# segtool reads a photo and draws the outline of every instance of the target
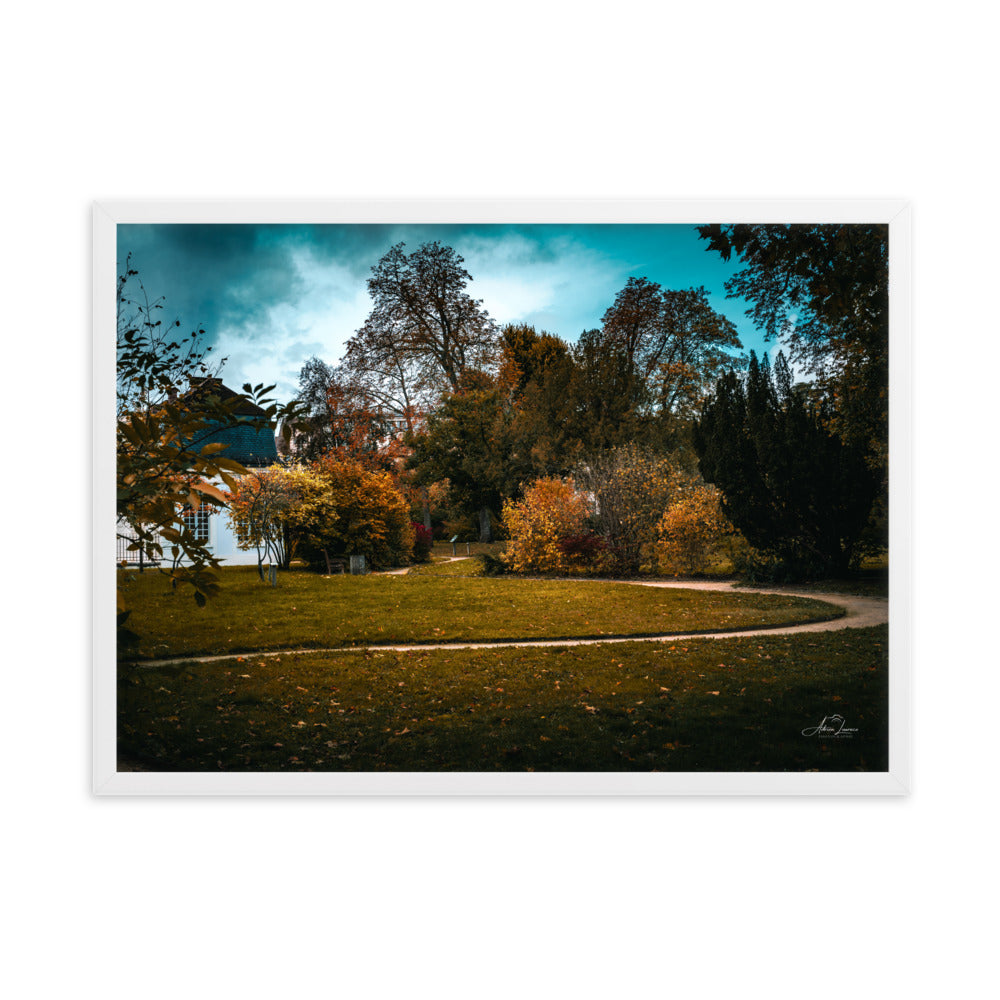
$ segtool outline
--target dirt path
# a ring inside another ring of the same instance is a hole
[[[764,635],[783,635],[875,626],[888,623],[888,599],[882,598],[807,592],[801,590],[735,587],[725,582],[703,581],[668,582],[664,581],[594,581],[595,586],[605,582],[627,583],[638,586],[722,591],[740,593],[759,593],[809,597],[845,608],[845,616],[827,621],[786,626],[694,633],[673,633],[651,636],[635,636],[568,639],[533,639],[484,642],[425,643],[419,644],[290,649],[202,656],[192,655],[167,659],[143,661],[137,665],[143,667],[170,666],[185,662],[210,662],[231,659],[239,656],[260,658],[311,653],[343,653],[364,652],[370,649],[399,652],[442,650],[489,649],[512,647],[562,647],[630,642],[673,642],[681,640],[727,638]]]

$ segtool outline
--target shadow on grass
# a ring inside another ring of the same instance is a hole
[[[793,636],[697,639],[665,646],[635,643],[562,649],[325,653],[267,658],[241,657],[165,671],[146,669],[123,676],[119,686],[119,751],[124,767],[171,771],[879,771],[887,769],[887,628],[882,627]],[[827,719],[841,718],[841,732],[809,732]]]

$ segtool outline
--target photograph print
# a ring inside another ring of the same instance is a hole
[[[670,776],[831,776],[890,774],[889,548],[890,221],[884,212],[871,221],[732,221],[624,222],[258,222],[249,209],[245,221],[119,221],[114,224],[116,623],[113,645],[113,771],[120,776],[199,775],[449,776],[540,775],[601,779],[592,787],[670,790]]]

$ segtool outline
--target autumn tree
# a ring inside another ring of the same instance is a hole
[[[371,397],[366,388],[355,383],[341,365],[335,368],[314,357],[307,362],[300,375],[301,394],[297,397],[310,416],[293,439],[295,458],[313,460],[331,454],[346,458],[352,458],[371,468],[394,471],[406,453],[402,443],[405,426],[396,414],[386,410]]]
[[[435,241],[424,244],[408,255],[404,243],[395,244],[374,267],[367,284],[373,303],[372,311],[356,337],[357,349],[348,348],[348,357],[355,356],[354,365],[406,388],[413,398],[445,391],[457,392],[464,372],[488,369],[494,361],[498,330],[479,300],[473,299],[465,289],[473,277],[463,266],[463,258],[452,248]]]
[[[520,499],[504,501],[503,520],[510,539],[503,559],[514,572],[563,573],[575,567],[573,555],[564,542],[582,535],[587,531],[588,504],[571,479],[550,477],[538,479],[526,486]]]
[[[695,442],[703,478],[722,490],[724,514],[755,549],[782,564],[782,573],[801,576],[844,573],[862,552],[862,540],[879,485],[880,473],[871,467],[865,446],[845,440],[830,427],[831,405],[828,399],[796,391],[784,353],[779,353],[772,373],[766,354],[760,362],[753,351],[745,374],[732,371],[722,377],[696,425]]]
[[[218,561],[192,529],[184,512],[203,506],[224,507],[225,499],[219,484],[232,489],[246,468],[225,456],[224,430],[248,426],[256,433],[271,433],[282,415],[294,424],[294,408],[281,409],[265,396],[275,387],[244,385],[242,393],[222,392],[216,375],[222,363],[209,364],[200,329],[183,338],[176,335],[179,320],[165,327],[160,317],[164,300],[150,300],[129,257],[117,284],[117,513],[119,524],[127,524],[137,537],[132,544],[157,562],[163,559],[165,549],[171,556],[171,568],[167,571],[174,583],[190,585],[199,606],[218,590]],[[119,625],[127,618],[123,594],[119,590]]]
[[[276,464],[266,468],[250,470],[238,480],[234,488],[226,495],[229,522],[236,534],[240,549],[257,551],[259,576],[264,580],[264,562],[288,570],[302,536],[300,526],[308,520],[310,510],[319,502],[323,484],[314,472],[302,466]]]
[[[389,473],[372,470],[355,460],[327,454],[310,467],[318,482],[318,491],[310,492],[308,505],[293,509],[289,518],[291,529],[299,540],[299,553],[315,569],[323,569],[330,558],[362,554],[373,567],[378,568],[406,563],[412,556],[415,535],[409,514],[409,505]]]
[[[629,574],[639,573],[648,557],[648,548],[655,542],[657,525],[678,489],[679,475],[676,463],[666,456],[656,454],[632,444],[593,454],[577,467],[573,475],[577,486],[592,498],[595,527],[606,543],[609,555],[616,561],[618,571]]]

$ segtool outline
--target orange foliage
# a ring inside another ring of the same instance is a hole
[[[540,478],[525,489],[523,499],[519,501],[505,501],[503,508],[503,519],[510,538],[504,559],[515,572],[567,572],[573,559],[559,545],[561,540],[585,532],[588,511],[586,500],[576,489],[572,479]]]
[[[707,567],[711,554],[723,541],[734,533],[734,529],[722,511],[719,491],[713,486],[698,482],[691,482],[678,489],[670,505],[658,522],[655,552],[660,572],[675,575],[704,571]]]

